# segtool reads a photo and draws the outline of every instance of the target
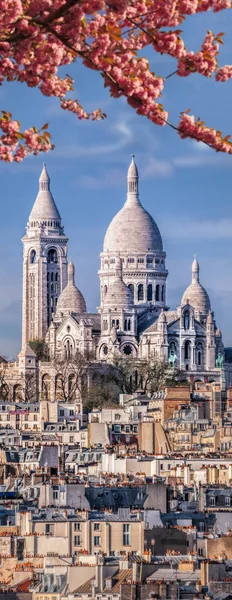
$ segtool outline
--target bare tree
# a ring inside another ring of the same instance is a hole
[[[90,362],[90,357],[87,357],[78,351],[74,355],[67,358],[54,361],[54,367],[56,375],[56,399],[67,402],[69,401],[73,402],[78,394],[81,396],[85,387],[87,386],[87,382],[88,370]]]
[[[8,384],[6,380],[6,368],[4,363],[1,363],[0,366],[0,400],[5,401],[9,400],[10,398],[10,389]]]

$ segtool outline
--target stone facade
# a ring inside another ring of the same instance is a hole
[[[50,179],[44,164],[39,183],[39,192],[36,199],[29,217],[25,235],[22,240],[24,252],[23,261],[23,296],[22,319],[22,348],[27,341],[38,338],[44,338],[52,319],[52,315],[56,310],[56,305],[60,293],[67,283],[67,243],[68,239],[65,235],[61,223],[61,219],[50,190]]]

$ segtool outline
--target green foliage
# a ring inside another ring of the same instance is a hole
[[[173,378],[173,370],[166,361],[156,357],[149,359],[138,360],[130,357],[127,358],[119,357],[114,359],[113,366],[115,371],[114,374],[115,379],[119,388],[122,393],[133,394],[137,389],[141,389],[150,395],[159,390],[168,380]]]
[[[28,342],[32,350],[35,352],[37,361],[40,361],[45,362],[49,360],[49,354],[48,347],[45,341],[41,338],[37,338]]]
[[[101,409],[105,407],[118,407],[118,402],[120,390],[118,386],[116,381],[112,378],[110,369],[109,372],[105,374],[104,378],[98,378],[96,382],[91,383],[89,387],[85,392],[86,393],[82,396],[83,404],[83,409],[87,412],[89,412],[95,408]]]

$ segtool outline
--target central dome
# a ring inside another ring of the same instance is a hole
[[[134,157],[132,157],[132,161],[128,171],[128,190],[126,203],[123,207],[115,216],[111,222],[106,232],[104,240],[103,251],[108,252],[127,252],[136,253],[159,252],[163,250],[162,240],[160,232],[153,218],[143,207],[140,202],[138,192],[138,171],[134,161]]]

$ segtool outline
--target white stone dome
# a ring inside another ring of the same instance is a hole
[[[73,263],[70,261],[68,268],[68,283],[61,293],[58,299],[57,303],[56,314],[59,313],[73,313],[77,314],[81,313],[86,312],[86,305],[85,300],[82,294],[75,284],[74,277],[75,271]]]
[[[61,219],[59,212],[57,208],[53,197],[50,190],[50,178],[47,171],[45,162],[39,179],[39,191],[31,211],[29,218],[29,222],[42,222],[52,220],[60,221]]]
[[[152,217],[143,207],[140,202],[138,192],[138,172],[133,156],[132,161],[128,171],[128,190],[126,202],[122,209],[115,215],[108,228],[105,235],[103,247],[103,252],[119,252],[142,253],[162,251],[163,247],[161,235],[157,225]]]
[[[204,315],[208,315],[209,311],[211,311],[211,305],[209,296],[207,292],[204,287],[200,284],[199,279],[199,264],[195,256],[192,266],[192,282],[187,288],[184,293],[182,297],[181,304],[182,306],[188,303],[196,310],[200,312],[200,313]]]
[[[115,277],[111,283],[107,292],[104,299],[104,308],[123,308],[128,310],[134,307],[134,302],[132,294],[129,288],[124,282],[122,278],[122,264],[120,260],[116,266],[116,273]]]

